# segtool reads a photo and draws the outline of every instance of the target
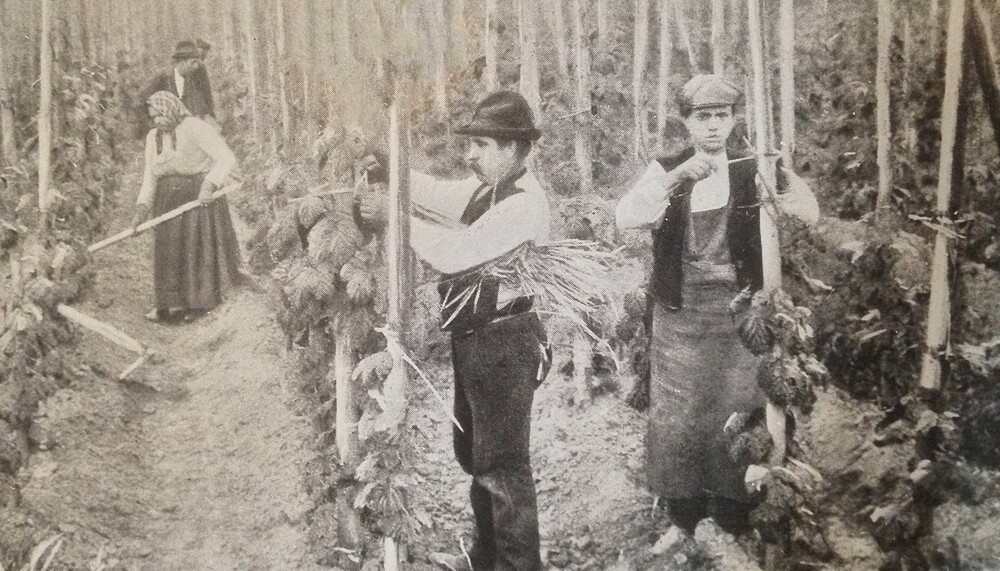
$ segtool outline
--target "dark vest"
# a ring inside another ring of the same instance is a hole
[[[447,306],[478,281],[478,275],[461,274],[445,275],[437,286],[442,302],[441,321],[442,329],[449,331],[470,331],[480,327],[499,317],[530,311],[532,303],[530,298],[518,298],[502,308],[498,308],[499,283],[492,279],[483,279],[477,294],[464,303],[457,303]],[[492,207],[506,199],[525,191],[513,184],[519,176],[510,182],[499,185],[495,193],[483,190],[489,187],[484,184],[478,188],[460,218],[461,223],[468,226],[474,223]],[[455,309],[461,306],[456,315]]]
[[[727,233],[730,258],[734,266],[739,289],[750,287],[752,291],[760,289],[763,283],[759,213],[759,201],[755,181],[757,169],[755,160],[748,160],[729,164],[730,190],[731,194]],[[658,229],[652,232],[653,246],[653,270],[649,285],[649,292],[653,299],[675,309],[682,307],[683,257],[690,213],[690,195],[695,183],[686,181],[676,191]],[[669,172],[694,155],[694,148],[689,148],[676,155],[656,160]],[[729,158],[741,158],[732,153]]]

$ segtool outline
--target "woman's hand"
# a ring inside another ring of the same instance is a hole
[[[372,223],[380,227],[386,226],[388,219],[388,196],[383,193],[375,191],[361,192],[356,195],[355,202],[358,212],[362,220]]]
[[[201,203],[202,206],[207,206],[211,202],[213,193],[217,187],[214,184],[207,180],[205,180],[202,184],[199,192],[198,199]]]

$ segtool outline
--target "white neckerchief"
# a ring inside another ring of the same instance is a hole
[[[722,208],[728,204],[730,193],[730,186],[727,153],[724,151],[716,155],[706,155],[708,159],[715,164],[715,168],[709,176],[695,183],[690,200],[691,212],[700,212]]]
[[[185,80],[183,76],[179,72],[175,66],[174,71],[175,82],[177,89],[177,93],[178,97],[183,98],[184,92],[184,84]]]

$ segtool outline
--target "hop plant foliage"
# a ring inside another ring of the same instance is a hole
[[[812,313],[808,308],[797,306],[783,290],[778,289],[769,294],[759,293],[755,295],[750,309],[738,329],[742,341],[754,354],[763,356],[757,377],[758,383],[770,401],[782,407],[795,407],[808,413],[816,400],[814,387],[824,381],[828,373],[824,365],[817,360],[813,353],[814,332],[811,323]]]

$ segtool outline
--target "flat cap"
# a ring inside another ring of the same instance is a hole
[[[681,110],[688,112],[692,110],[704,107],[731,106],[736,104],[742,94],[738,88],[720,76],[712,74],[703,74],[695,76],[682,87],[678,96],[678,103]]]
[[[523,96],[516,92],[510,91],[497,91],[486,96],[478,105],[471,120],[468,124],[454,129],[454,133],[463,135],[480,136],[502,139],[534,141],[541,137],[541,132],[535,127],[532,109]]]

